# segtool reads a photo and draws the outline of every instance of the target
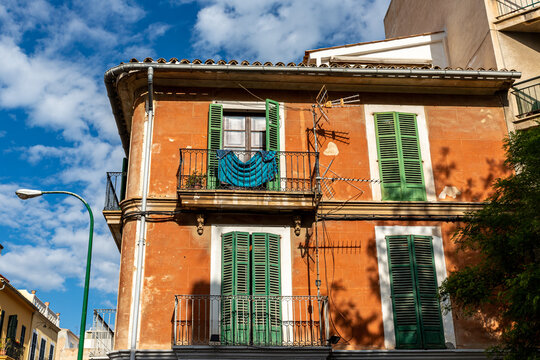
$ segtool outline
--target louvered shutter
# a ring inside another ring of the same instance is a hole
[[[398,135],[396,130],[397,126],[394,112],[380,113],[375,114],[375,125],[377,141],[379,165],[380,177],[382,181],[382,200],[401,200],[402,197],[400,161],[398,142]]]
[[[268,234],[268,295],[270,296],[268,301],[270,341],[272,345],[281,345],[282,336],[281,309],[281,285],[280,262],[280,236],[273,234]]]
[[[427,236],[416,236],[412,236],[414,257],[415,261],[415,268],[417,295],[419,305],[424,347],[429,349],[436,348],[445,348],[444,333],[439,300],[437,294],[437,283],[433,252],[432,238]]]
[[[397,113],[399,127],[401,147],[402,175],[402,200],[417,201],[426,201],[426,196],[425,186],[424,182],[422,162],[418,137],[416,118],[415,114],[401,113]]]
[[[46,344],[46,340],[44,339],[41,340],[39,355],[38,360],[44,360],[45,354]]]
[[[265,233],[252,233],[252,281],[253,303],[253,342],[257,345],[281,345],[281,307],[280,296],[281,292],[280,283],[280,247],[279,249],[280,238],[278,235]]]
[[[0,338],[2,338],[2,334],[4,321],[5,315],[5,310],[1,310],[0,317]]]
[[[8,318],[7,330],[6,337],[8,339],[15,340],[16,338],[16,334],[18,322],[17,315],[10,315]]]
[[[221,326],[222,328],[222,343],[227,344],[247,344],[249,341],[249,288],[250,284],[249,273],[249,233],[243,232],[230,232],[222,235],[222,282],[221,286],[222,302]]]
[[[266,150],[280,152],[279,133],[280,128],[279,109],[279,103],[270,99],[266,99]],[[279,171],[280,167],[279,160],[280,160],[279,153],[276,154],[277,170],[276,179],[268,183],[267,186],[268,190],[279,191],[281,186],[280,182],[280,178]]]
[[[395,332],[396,336],[396,348],[403,349],[408,349],[421,348],[422,342],[418,306],[415,294],[415,281],[411,250],[408,236],[405,235],[401,236],[386,236],[388,252],[391,290]]]
[[[216,151],[222,149],[222,135],[223,113],[223,106],[219,104],[210,104],[208,120],[208,150],[207,189],[213,189],[217,188],[217,183],[218,161],[216,154]]]
[[[32,339],[30,347],[30,351],[29,360],[34,360],[35,356],[36,349],[37,345],[37,334],[34,332],[32,335]]]
[[[23,324],[21,328],[20,340],[19,340],[21,345],[24,345],[25,336],[26,332],[26,328]]]

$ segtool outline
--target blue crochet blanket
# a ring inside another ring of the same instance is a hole
[[[276,151],[259,151],[252,156],[247,162],[242,162],[232,150],[217,150],[216,155],[218,159],[218,178],[220,182],[240,187],[257,187],[276,178],[277,170]]]

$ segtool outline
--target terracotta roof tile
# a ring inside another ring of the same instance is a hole
[[[178,60],[178,58],[171,58],[168,62],[165,58],[160,58],[156,60],[150,57],[146,57],[142,62],[133,57],[128,63],[157,63],[161,64],[198,65],[208,66],[223,65],[257,66],[274,67],[313,67],[326,68],[375,69],[422,69],[445,70],[488,71],[493,71],[514,72],[517,70],[499,69],[491,68],[487,70],[483,68],[474,69],[469,67],[465,69],[460,67],[453,68],[449,67],[442,68],[438,66],[426,65],[420,65],[386,64],[366,63],[368,64],[356,63],[342,63],[322,64],[318,66],[312,63],[308,64],[304,62],[297,63],[293,62],[286,63],[280,62],[275,63],[255,61],[251,63],[246,60],[240,62],[234,59],[228,61],[222,60],[216,61],[213,59],[208,59],[204,62],[198,58],[191,61],[187,59]],[[119,64],[125,64],[124,62]]]

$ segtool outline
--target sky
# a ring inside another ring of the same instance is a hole
[[[105,70],[132,59],[160,58],[232,60],[300,62],[307,49],[384,39],[383,19],[390,0],[161,0],[147,1],[125,0],[76,0],[63,2],[39,0],[1,0],[0,6],[0,242],[4,247],[0,257],[0,271],[16,288],[34,290],[42,301],[49,301],[53,311],[60,312],[60,326],[79,333],[88,239],[88,214],[80,201],[70,196],[48,195],[23,201],[15,196],[15,190],[22,188],[71,191],[83,196],[91,206],[95,217],[94,241],[87,327],[91,325],[92,309],[116,307],[119,266],[119,253],[102,215],[107,171],[120,171],[124,155],[103,82]]]

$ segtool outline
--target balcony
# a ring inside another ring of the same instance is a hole
[[[19,360],[22,358],[24,351],[24,346],[15,340],[10,338],[0,338],[0,358],[7,356],[8,360],[10,358],[14,360]]]
[[[317,193],[316,178],[316,171],[318,163],[318,153],[312,152],[272,152],[250,151],[226,151],[202,149],[180,149],[180,165],[178,171],[178,194],[183,208],[228,209],[242,210],[246,209],[255,210],[262,206],[279,211],[286,210],[313,209],[315,205],[315,197]]]
[[[201,295],[175,295],[175,301],[173,331],[173,347],[194,346],[236,346],[283,347],[293,348],[302,347],[328,347],[329,332],[328,303],[327,296],[238,296]]]
[[[495,23],[497,30],[502,31],[531,32],[540,32],[540,26],[537,21],[540,19],[540,0],[496,0],[498,12]]]
[[[516,127],[519,129],[526,128],[534,124],[534,120],[538,120],[540,116],[540,76],[538,77],[532,78],[514,85],[512,93],[516,99],[517,109],[518,110],[517,115]]]
[[[123,198],[125,190],[125,172],[107,172],[105,203],[104,205],[103,214],[119,250],[121,246],[121,231],[122,227],[120,202]]]
[[[86,331],[85,340],[85,348],[89,348],[89,358],[106,358],[108,353],[113,350],[114,340],[114,328],[116,312],[116,309],[94,309],[93,316],[93,323],[91,328]]]

